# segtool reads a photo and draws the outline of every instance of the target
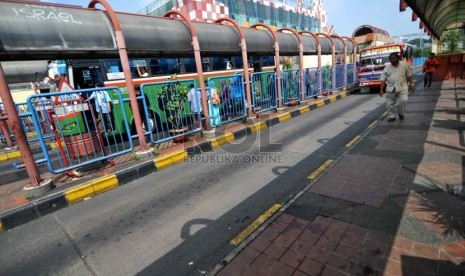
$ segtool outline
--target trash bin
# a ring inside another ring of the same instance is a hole
[[[93,130],[89,132],[86,129],[84,121],[82,112],[78,111],[79,112],[71,112],[66,114],[60,115],[54,115],[55,124],[60,135],[64,139],[66,148],[67,148],[70,157],[74,159],[91,155],[96,152],[100,151],[100,146],[98,140],[97,132]]]

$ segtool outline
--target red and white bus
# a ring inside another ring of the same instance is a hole
[[[359,83],[361,88],[361,93],[369,93],[371,88],[379,88],[381,84],[380,77],[381,73],[389,62],[389,55],[395,52],[400,54],[402,60],[408,63],[411,67],[413,63],[413,46],[409,44],[400,43],[398,44],[387,44],[380,46],[367,47],[360,52],[360,63],[358,74]]]

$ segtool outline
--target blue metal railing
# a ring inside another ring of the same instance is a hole
[[[340,89],[344,87],[344,86],[345,66],[343,64],[339,64],[335,66],[335,87],[336,89]]]
[[[217,77],[208,78],[209,112],[211,120],[211,126],[215,127],[232,121],[236,121],[245,118],[247,115],[243,75],[239,73],[237,73],[231,76]],[[220,104],[214,104],[212,98],[213,93],[217,93]]]
[[[322,91],[331,91],[333,88],[333,67],[331,66],[323,66],[321,70],[322,78]]]
[[[318,80],[319,72],[317,67],[313,67],[315,68],[305,68],[305,96],[308,100],[308,98],[313,98],[317,97],[319,93],[319,89]]]
[[[346,67],[347,81],[347,85],[353,85],[355,82],[354,74],[355,70],[355,64],[347,64]]]
[[[57,174],[76,169],[133,151],[133,147],[127,115],[123,103],[121,92],[118,88],[97,88],[54,93],[49,93],[45,95],[33,95],[28,97],[27,102],[39,140],[45,158],[50,172]],[[47,151],[46,140],[55,144],[54,149]]]
[[[201,96],[200,90],[195,88],[195,80],[185,80],[181,81],[175,80],[163,82],[144,84],[140,87],[145,115],[145,120],[154,122],[150,127],[149,135],[152,143],[159,143],[171,140],[195,133],[200,132],[202,119],[201,116],[202,111]]]
[[[276,73],[274,72],[261,72],[257,73],[251,73],[251,81],[252,107],[252,111],[255,113],[259,113],[267,111],[274,109],[278,107],[278,100]]]
[[[282,86],[282,93],[283,97],[282,101],[284,105],[289,105],[294,104],[300,101],[301,97],[300,80],[300,69],[290,69],[288,70],[283,70],[281,74],[282,80],[281,82]]]

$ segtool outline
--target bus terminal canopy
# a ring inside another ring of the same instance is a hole
[[[439,38],[445,30],[453,28],[463,28],[465,25],[465,1],[461,0],[400,0],[400,11],[404,11],[408,6],[413,10],[412,21],[414,21],[418,18],[420,18],[420,29],[422,29],[430,35]]]

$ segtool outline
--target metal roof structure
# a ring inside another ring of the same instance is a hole
[[[413,10],[412,21],[416,21],[419,17],[420,21],[420,29],[424,29],[430,36],[433,36],[438,39],[445,30],[453,28],[463,28],[465,25],[465,1],[461,0],[400,0],[400,11],[405,11],[408,6]]]

